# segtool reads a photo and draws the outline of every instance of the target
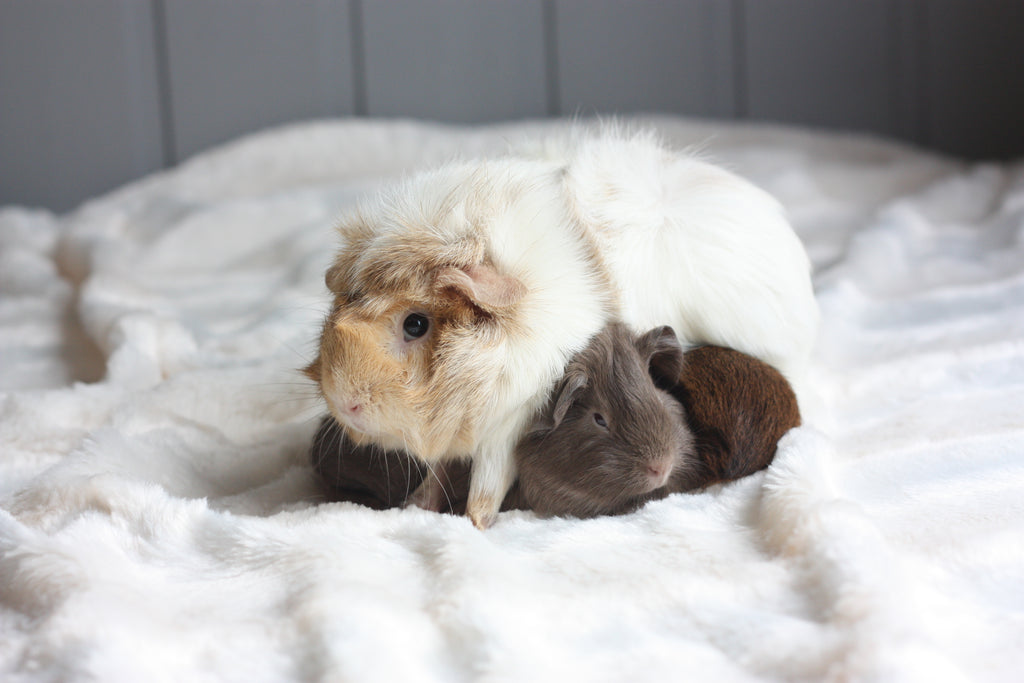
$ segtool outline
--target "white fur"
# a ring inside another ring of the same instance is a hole
[[[608,135],[581,142],[569,157],[565,189],[582,223],[599,236],[602,252],[622,294],[621,317],[640,331],[670,323],[685,344],[709,343],[733,348],[761,358],[792,378],[800,377],[807,363],[817,334],[818,312],[811,283],[809,259],[776,200],[746,180],[691,155],[669,152],[649,135]]]
[[[467,378],[486,387],[484,405],[471,429],[477,439],[469,451],[460,443],[438,453],[436,444],[423,444],[402,425],[389,423],[385,404],[373,426],[384,446],[402,445],[427,461],[468,457],[474,462],[468,513],[482,526],[490,523],[515,476],[512,450],[528,420],[541,405],[568,360],[614,313],[613,296],[588,254],[589,247],[567,209],[561,187],[562,169],[550,163],[513,158],[498,160],[448,164],[411,179],[360,210],[360,220],[376,230],[375,245],[359,256],[368,264],[390,257],[393,243],[401,243],[403,235],[427,231],[441,244],[454,244],[483,235],[486,256],[500,274],[514,278],[525,286],[525,296],[517,303],[509,321],[503,313],[497,345],[487,341],[459,349]],[[344,391],[349,384],[339,378],[324,389],[330,405],[345,405],[345,397],[331,394]],[[348,416],[340,411],[335,418],[348,425]],[[345,375],[346,368],[330,369],[337,375]]]

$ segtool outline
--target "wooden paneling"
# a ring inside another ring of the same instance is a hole
[[[372,116],[408,116],[464,123],[547,115],[546,62],[542,1],[536,0],[365,0],[361,4],[365,52],[367,113]]]
[[[899,69],[900,28],[896,3],[886,0],[745,0],[741,6],[744,113],[751,118],[892,134],[899,132],[901,117],[908,116],[902,99],[902,73]]]
[[[560,113],[585,115],[597,112],[682,112],[698,116],[732,117],[736,112],[736,94],[733,23],[730,3],[717,0],[646,0],[631,2],[616,0],[555,0],[554,17],[557,59],[557,76]]]
[[[353,114],[353,62],[348,0],[311,0],[303,2],[288,0],[162,0],[165,20],[174,160],[181,159],[207,147],[257,129],[294,120]]]
[[[65,210],[88,198],[162,166],[157,85],[153,77],[155,66],[152,19],[149,4],[111,0],[37,0],[0,3],[0,204],[17,203]]]

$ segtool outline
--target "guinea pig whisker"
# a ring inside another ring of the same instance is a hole
[[[413,464],[410,458],[408,465],[408,471],[406,479],[406,485],[405,500],[407,500],[411,494],[411,472]],[[405,453],[409,454],[408,441],[404,427],[401,432],[401,437],[403,445],[403,449]]]
[[[342,464],[345,453],[343,447],[344,434],[338,422],[331,418],[329,425],[327,438],[330,438],[331,448],[336,454],[337,462],[337,471],[342,471]]]
[[[412,472],[414,464],[410,456],[405,459],[406,487],[405,496],[404,500],[407,500],[411,492],[411,486]]]
[[[445,498],[446,504],[450,510],[452,507],[452,502],[447,490],[447,488],[438,475],[431,463],[424,463],[426,466],[430,476],[438,483]]]
[[[385,475],[385,481],[390,482],[391,481],[390,477],[389,462],[385,451],[382,447],[376,446],[372,449],[375,451],[379,451],[379,457],[382,461],[384,465]],[[391,490],[390,485],[387,488],[387,499],[386,503],[390,508],[392,506],[391,495]]]

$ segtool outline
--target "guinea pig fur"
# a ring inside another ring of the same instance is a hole
[[[663,326],[638,337],[621,324],[611,324],[594,337],[590,345],[572,359],[549,404],[516,448],[521,504],[543,516],[564,515],[582,517],[628,512],[652,497],[667,495],[670,479],[678,470],[688,470],[697,457],[693,435],[686,425],[681,405],[651,380],[650,367],[680,367],[683,353],[672,330]]]
[[[519,477],[505,499],[502,509],[531,509],[543,516],[589,517],[629,512],[647,501],[676,492],[692,491],[747,476],[771,464],[781,435],[802,423],[795,394],[786,379],[775,369],[748,355],[721,347],[699,347],[683,353],[670,328],[658,328],[638,337],[619,324],[611,324],[596,335],[584,350],[574,356],[544,409],[536,417],[515,451]],[[385,451],[373,445],[353,445],[331,417],[324,419],[311,450],[311,459],[331,499],[351,501],[379,509],[401,505],[426,474],[426,469],[402,451]],[[468,467],[456,462],[451,468],[429,475],[442,477],[444,510],[463,511],[468,491]]]
[[[389,451],[372,444],[360,447],[353,445],[345,434],[344,429],[329,415],[323,419],[311,446],[310,457],[312,467],[326,487],[329,499],[355,502],[378,510],[402,505],[410,494],[422,481],[426,467],[402,451]]]
[[[685,352],[682,368],[678,375],[652,365],[652,373],[657,383],[667,389],[685,408],[688,425],[694,435],[698,457],[693,466],[675,471],[669,486],[672,491],[685,491],[744,477],[768,466],[774,458],[778,442],[785,433],[802,423],[797,398],[789,382],[776,370],[758,359],[731,349],[704,345]]]
[[[516,453],[519,475],[516,506],[535,510],[539,515],[588,517],[629,512],[646,501],[744,477],[770,465],[781,437],[801,422],[796,395],[781,373],[758,359],[730,349],[708,346],[682,352],[670,328],[657,328],[638,338],[619,324],[604,329],[571,363],[552,400],[519,445]],[[666,478],[650,476],[666,467],[672,471]]]
[[[454,462],[441,469],[428,469],[425,465],[402,450],[386,450],[374,444],[355,445],[331,415],[322,420],[310,450],[310,461],[323,487],[324,496],[327,500],[354,502],[377,510],[403,506],[410,495],[428,475],[441,477],[442,501],[439,511],[464,514],[469,485],[469,469],[466,463]],[[503,510],[513,505],[507,499]],[[508,495],[514,498],[516,486]]]
[[[339,226],[342,246],[325,279],[335,301],[321,334],[318,356],[306,371],[318,384],[332,414],[354,443],[406,450],[427,464],[468,458],[472,468],[467,513],[479,528],[490,526],[516,474],[513,447],[558,380],[572,355],[609,321],[619,318],[637,330],[670,323],[687,344],[710,343],[741,349],[793,374],[804,366],[816,333],[817,315],[806,254],[774,198],[731,173],[691,157],[666,151],[648,135],[605,134],[579,140],[558,158],[509,157],[451,164],[419,174],[362,209]],[[436,508],[441,500],[429,476],[412,501]]]

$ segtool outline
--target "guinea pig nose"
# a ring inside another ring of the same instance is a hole
[[[670,473],[670,467],[668,463],[660,462],[653,462],[646,465],[646,471],[651,480],[659,486],[666,482]]]
[[[349,414],[353,416],[358,416],[362,411],[362,405],[358,403],[353,402],[345,405],[345,411]]]

